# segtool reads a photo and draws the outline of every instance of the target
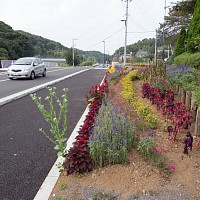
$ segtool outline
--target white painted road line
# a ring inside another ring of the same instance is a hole
[[[0,99],[0,106],[3,105],[12,101],[20,98],[27,95],[28,94],[33,93],[41,89],[46,88],[46,87],[62,81],[66,79],[76,75],[84,72],[88,70],[89,69],[84,69],[84,70],[77,72],[74,73],[63,77],[46,83],[42,84],[26,90],[16,93]]]
[[[9,80],[11,79],[4,79],[6,80],[1,80],[0,82],[4,82]]]
[[[48,71],[46,72],[49,73],[57,71],[66,70],[62,68],[63,69],[59,69]]]

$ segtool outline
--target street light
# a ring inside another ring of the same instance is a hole
[[[72,39],[72,45],[73,57],[73,68],[74,66],[74,45],[75,47],[74,41],[79,39]]]
[[[101,41],[104,43],[104,49],[103,62],[103,67],[105,64],[105,41]]]

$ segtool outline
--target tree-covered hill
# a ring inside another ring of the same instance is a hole
[[[70,57],[72,60],[72,52],[71,48],[66,47],[59,43],[49,39],[43,38],[43,37],[19,30],[17,31],[13,30],[11,26],[8,25],[1,21],[0,22],[0,60],[7,59],[13,59],[11,60],[17,59],[21,57],[31,56],[46,57],[61,58],[65,58]],[[103,57],[104,57],[102,53],[97,51],[84,51],[77,49],[75,49],[75,56],[78,60],[77,59],[77,63],[80,63],[84,61],[103,62]],[[72,63],[68,63],[69,65]]]
[[[16,31],[19,33],[23,35],[28,37],[34,49],[35,55],[43,57],[64,57],[64,52],[70,49],[64,46],[58,42],[53,41],[49,39],[44,38],[40,36],[36,35],[26,32],[19,30],[21,31]]]
[[[34,49],[28,37],[19,33],[15,31],[8,25],[1,21],[0,22],[0,59],[16,59],[23,56],[32,56],[34,53]]]
[[[154,54],[155,44],[155,39],[153,38],[149,38],[151,39],[144,38],[146,39],[140,40],[137,42],[130,45],[127,45],[127,53],[128,53],[132,52],[133,56],[135,56],[137,52],[141,50],[142,51],[147,51],[150,58],[152,58]],[[115,55],[122,55],[124,52],[124,47],[121,47],[115,51]]]

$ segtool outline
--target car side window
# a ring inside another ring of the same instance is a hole
[[[42,60],[41,59],[37,59],[38,63],[41,64],[42,64]]]
[[[38,65],[38,61],[36,60],[34,60],[33,65],[36,66]]]

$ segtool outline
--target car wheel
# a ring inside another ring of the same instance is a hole
[[[9,77],[10,80],[13,80],[13,78]]]
[[[32,70],[30,77],[31,81],[32,80],[35,78],[35,74]]]
[[[44,78],[46,75],[46,69],[44,69],[44,71],[42,75]]]

